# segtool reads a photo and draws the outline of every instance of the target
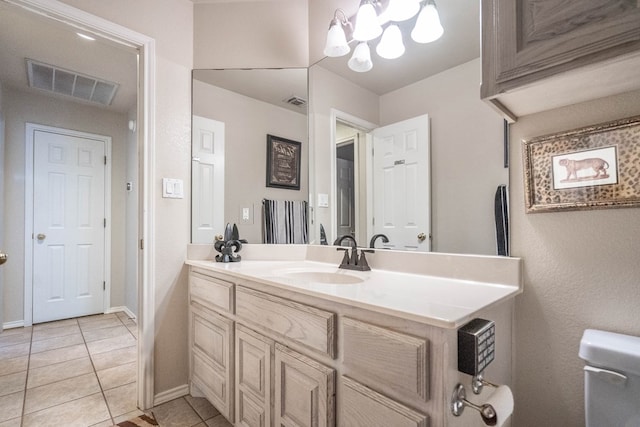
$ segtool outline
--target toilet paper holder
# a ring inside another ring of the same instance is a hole
[[[493,406],[489,404],[477,405],[471,402],[466,399],[466,392],[464,387],[462,384],[458,383],[454,389],[450,404],[451,410],[454,416],[460,416],[463,412],[465,407],[468,406],[478,411],[483,421],[486,425],[493,426],[497,425],[497,414]],[[493,385],[493,384],[487,382],[488,384]]]

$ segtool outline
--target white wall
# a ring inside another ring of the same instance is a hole
[[[584,426],[583,361],[578,357],[579,343],[584,329],[592,328],[639,336],[640,278],[640,208],[589,210],[549,213],[525,214],[521,140],[640,114],[640,90],[624,94],[522,117],[511,128],[511,182],[512,254],[524,258],[524,293],[516,299],[516,351],[515,426]]]
[[[4,105],[7,137],[6,150],[7,161],[4,170],[6,182],[5,201],[5,247],[7,252],[12,254],[12,262],[3,266],[6,282],[4,289],[5,307],[4,322],[20,321],[24,319],[24,264],[18,261],[24,259],[25,177],[25,123],[28,122],[98,134],[112,137],[112,174],[111,185],[112,189],[111,234],[111,306],[125,306],[124,291],[124,239],[125,235],[124,216],[125,196],[124,185],[126,146],[126,115],[113,113],[101,108],[71,102],[58,98],[53,98],[35,93],[6,87],[4,93]]]
[[[431,127],[432,231],[432,249],[437,252],[487,254],[496,254],[496,245],[494,211],[494,198],[497,186],[508,183],[508,169],[503,168],[503,121],[492,109],[479,99],[480,75],[480,60],[479,58],[380,97],[380,116],[381,126],[424,114],[429,114]]]
[[[154,362],[156,394],[187,384],[188,376],[187,341],[187,268],[183,265],[190,234],[190,199],[188,195],[183,199],[162,199],[161,194],[161,177],[183,179],[186,188],[190,187],[191,72],[193,61],[193,3],[188,0],[141,0],[133,2],[126,0],[64,0],[65,3],[154,38],[156,42],[156,59],[155,128],[150,130],[155,134],[155,182],[151,183],[154,192],[155,210],[154,248],[155,252],[155,282],[151,284],[155,292],[155,349]]]
[[[241,237],[253,243],[262,243],[261,208],[263,198],[282,200],[308,200],[308,145],[307,116],[214,86],[195,80],[193,84],[194,99],[193,104],[193,114],[225,123],[225,214],[224,223],[237,223]],[[301,163],[301,181],[300,190],[291,190],[266,187],[266,134],[302,142]],[[253,224],[241,224],[239,210],[243,207],[254,207]],[[219,230],[221,235],[225,230]]]
[[[132,190],[126,192],[125,217],[125,250],[124,283],[125,305],[130,310],[137,316],[138,314],[138,287],[137,283],[138,277],[138,228],[139,214],[138,203],[141,192],[139,190],[139,171],[138,164],[139,160],[138,147],[138,139],[137,122],[136,125],[136,131],[127,131],[126,150],[126,182],[132,182]],[[129,121],[135,121],[137,116],[137,111],[134,109],[128,113],[127,117]]]

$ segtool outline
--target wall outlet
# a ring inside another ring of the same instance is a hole
[[[250,206],[244,206],[240,208],[239,216],[240,220],[240,224],[254,224],[253,205],[248,205]]]

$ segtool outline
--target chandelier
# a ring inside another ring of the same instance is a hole
[[[413,40],[418,43],[428,43],[439,39],[444,32],[434,0],[389,0],[385,9],[378,0],[362,0],[355,18],[355,26],[352,25],[342,9],[336,9],[328,31],[324,54],[330,57],[344,56],[350,52],[345,29],[351,32],[351,38],[357,42],[352,56],[348,62],[349,68],[357,72],[367,72],[373,68],[369,43],[380,37],[376,50],[377,55],[386,59],[394,59],[403,55],[405,51],[402,33],[397,23],[409,20],[417,14],[418,16],[410,35]]]

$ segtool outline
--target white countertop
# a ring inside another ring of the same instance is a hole
[[[320,298],[366,309],[444,328],[457,328],[472,318],[476,312],[511,298],[523,291],[520,285],[492,283],[376,269],[364,272],[342,269],[335,264],[306,260],[244,260],[240,262],[232,263],[219,263],[208,260],[187,260],[187,264],[199,268],[222,272],[235,277],[246,279]],[[362,282],[345,284],[323,283],[298,277],[293,272],[313,271],[350,276]]]

